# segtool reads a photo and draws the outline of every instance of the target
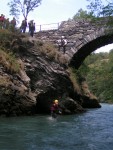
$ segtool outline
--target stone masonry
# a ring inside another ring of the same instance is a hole
[[[105,18],[104,18],[100,20],[95,22],[96,21],[86,20],[71,20],[62,22],[58,30],[41,31],[35,34],[35,38],[39,38],[43,41],[49,41],[56,45],[56,40],[58,40],[62,35],[66,37],[68,41],[67,50],[65,55],[67,55],[69,61],[68,64],[76,68],[79,68],[82,63],[87,56],[98,48],[99,48],[108,44],[110,44],[113,42],[113,38],[112,29],[108,31],[107,28],[106,24],[108,20]]]

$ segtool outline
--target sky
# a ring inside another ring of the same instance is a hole
[[[28,17],[28,21],[33,19],[35,21],[37,28],[41,27],[38,25],[42,25],[42,29],[51,28],[55,28],[59,25],[57,24],[63,22],[61,21],[66,21],[70,18],[74,18],[73,17],[78,11],[81,7],[83,10],[87,10],[87,8],[88,2],[85,0],[42,0],[41,4],[37,9],[36,7],[35,11],[31,12]],[[9,6],[6,4],[11,0],[0,0],[0,14],[4,14],[5,16],[11,20],[14,17],[9,15]],[[101,49],[97,49],[99,50],[94,52],[109,51],[111,49],[113,49],[113,44],[110,44],[110,45],[102,47]],[[23,19],[22,15],[20,18],[20,24]],[[106,1],[104,0],[103,0],[101,1]]]
[[[86,0],[78,0],[80,1],[76,0],[42,0],[41,5],[32,12],[29,15],[28,20],[33,19],[34,19],[37,24],[43,24],[56,23],[67,20],[70,18],[71,18],[77,13],[80,8],[87,10],[86,9],[87,4],[88,4]],[[0,13],[4,13],[7,17],[11,18],[11,16],[9,16],[9,6],[7,6],[7,3],[11,0],[0,0],[1,2],[1,4]],[[23,19],[22,16],[21,19]]]

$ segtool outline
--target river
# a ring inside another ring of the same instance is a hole
[[[56,119],[52,119],[50,116],[46,115],[47,116],[41,115],[35,116],[4,118],[0,118],[0,150],[113,150],[113,105],[107,104],[102,104],[102,108],[96,109],[88,109],[86,113],[78,114],[76,115],[60,116]]]

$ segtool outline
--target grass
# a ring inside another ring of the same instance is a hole
[[[19,63],[17,61],[15,55],[10,52],[9,54],[9,51],[13,51],[11,49],[11,44],[15,38],[15,33],[12,32],[8,30],[4,29],[0,29],[0,45],[1,43],[0,48],[0,63],[2,63],[4,67],[8,70],[12,72],[18,72],[19,70]],[[35,46],[35,49],[37,46],[37,50],[38,50],[45,55],[49,57],[48,58],[52,61],[56,60],[55,61],[61,64],[68,64],[68,59],[65,55],[58,51],[58,48],[55,47],[53,43],[49,42],[43,42],[39,40],[37,40],[34,46]],[[24,35],[23,37],[27,40],[30,40],[26,37],[29,37]],[[26,42],[24,45],[27,44]],[[16,38],[17,40],[17,37]]]
[[[19,64],[16,60],[15,56],[11,52],[9,53],[8,51],[12,51],[11,48],[11,44],[15,38],[15,36],[17,40],[17,35],[14,35],[16,34],[8,30],[4,29],[0,29],[0,45],[1,43],[0,48],[0,63],[2,63],[6,69],[11,71],[12,72],[18,72],[19,70]],[[37,40],[34,46],[35,46],[35,48],[45,55],[49,57],[48,58],[52,61],[56,60],[55,61],[61,64],[66,64],[67,66],[68,62],[68,57],[57,50],[59,49],[55,47],[53,43],[49,42],[42,42],[41,40]],[[27,40],[25,41],[24,42],[24,46],[26,45],[28,40],[29,40],[28,36],[24,34],[25,35],[21,34],[20,38],[24,37],[23,38],[23,40]]]
[[[69,67],[68,70],[69,74],[71,75],[69,76],[71,81],[73,84],[74,90],[78,92],[80,95],[81,91],[81,88],[77,80],[78,77],[77,76],[74,70],[74,69]]]
[[[14,37],[14,35],[11,31],[4,29],[0,29],[0,46],[1,44],[4,48],[7,44],[7,46],[10,46],[10,43]]]
[[[4,76],[1,76],[0,74],[0,86],[5,86],[3,85],[7,86],[11,83],[10,79],[8,77]]]
[[[37,46],[41,53],[42,53],[46,55],[52,60],[54,60],[62,64],[68,64],[68,59],[64,54],[60,54],[62,53],[57,50],[59,49],[55,47],[53,43],[49,42],[47,42],[37,41]]]
[[[16,58],[13,53],[9,52],[11,53],[6,53],[4,50],[0,49],[0,64],[2,64],[6,69],[12,73],[16,73],[19,72],[20,67],[18,61],[17,62]]]

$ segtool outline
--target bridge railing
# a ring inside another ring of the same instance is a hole
[[[36,24],[36,27],[35,32],[43,31],[48,30],[54,30],[59,28],[61,23],[63,22],[57,22],[59,23],[55,23],[45,24],[39,24],[41,25]]]

